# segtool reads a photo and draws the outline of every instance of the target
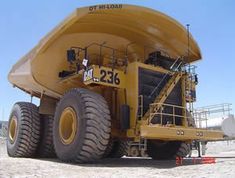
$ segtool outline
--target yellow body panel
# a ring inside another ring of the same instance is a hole
[[[55,98],[59,98],[67,90],[77,86],[73,84],[69,85],[65,85],[59,82],[58,72],[67,68],[66,57],[66,50],[73,46],[86,46],[94,42],[99,43],[107,42],[105,43],[114,48],[125,51],[128,45],[128,58],[129,62],[138,60],[143,62],[146,58],[146,54],[157,49],[164,51],[173,57],[186,56],[187,46],[187,32],[185,28],[175,20],[157,11],[148,8],[131,5],[117,4],[119,5],[100,5],[81,8],[77,9],[53,30],[40,41],[38,45],[34,48],[25,56],[14,65],[8,76],[10,82],[16,86],[34,95],[38,96],[42,93]],[[201,59],[201,55],[199,47],[190,34],[190,54],[188,63]],[[99,48],[94,49],[91,50],[96,54]]]
[[[141,126],[140,131],[140,133],[141,137],[149,139],[153,139],[170,140],[180,140],[184,141],[191,140],[217,140],[222,139],[224,135],[222,131],[216,131],[214,130],[212,131],[204,129],[199,129],[187,127],[167,127],[151,125],[144,125],[146,126]]]
[[[126,86],[126,80],[125,76],[124,71],[122,71],[101,66],[102,67],[100,67],[96,65],[93,65],[89,67],[88,73],[90,72],[92,74],[88,74],[88,75],[83,77],[84,83],[86,85],[93,84],[97,84],[110,87],[122,88],[123,90]],[[89,75],[93,75],[91,76],[87,76]],[[86,75],[86,73],[83,74]]]
[[[136,129],[137,120],[138,99],[139,95],[138,94],[138,88],[139,84],[138,77],[138,69],[141,68],[153,71],[159,72],[164,74],[168,72],[170,72],[169,71],[160,67],[155,66],[147,65],[143,63],[138,62],[134,62],[130,64],[129,64],[127,68],[126,79],[126,86],[127,98],[127,102],[131,109],[130,114],[131,120],[131,124],[130,122],[131,129]],[[128,133],[133,133],[133,131],[129,131]]]

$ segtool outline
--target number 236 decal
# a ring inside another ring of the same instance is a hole
[[[100,76],[101,74],[100,81],[106,83],[119,85],[120,84],[120,80],[117,72],[116,74],[114,71],[107,71],[102,69],[101,71],[100,69]]]

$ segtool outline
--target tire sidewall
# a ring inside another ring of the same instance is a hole
[[[182,142],[178,141],[160,142],[157,141],[159,140],[149,140],[147,144],[147,154],[154,159],[160,159],[158,160],[167,159],[173,159],[175,154],[176,154],[179,149]]]
[[[65,94],[59,103],[56,109],[56,110],[53,127],[53,137],[55,149],[57,156],[61,159],[66,161],[73,160],[78,155],[82,148],[84,140],[86,128],[85,111],[85,103],[83,103],[82,99],[79,93],[71,91]],[[60,138],[59,133],[59,127],[60,117],[63,111],[63,110],[68,107],[69,107],[73,108],[76,114],[77,118],[77,127],[74,139],[71,143],[67,145],[63,144]]]
[[[19,105],[15,104],[13,107],[12,111],[10,115],[8,124],[7,141],[7,151],[10,156],[17,156],[15,155],[16,153],[18,148],[20,143],[19,144],[19,139],[21,132],[22,128],[21,130],[21,114]],[[9,136],[10,128],[9,130],[11,121],[13,118],[14,117],[15,117],[17,122],[17,126],[15,136],[15,140],[16,141],[12,142]]]

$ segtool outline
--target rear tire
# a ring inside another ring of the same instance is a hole
[[[127,155],[128,146],[128,142],[126,141],[120,140],[116,140],[110,139],[109,144],[105,152],[105,153],[104,157],[109,158],[120,158],[126,155]]]
[[[188,155],[189,155],[191,149],[190,148],[190,144],[184,142],[182,143],[181,144],[175,156],[173,157],[182,157],[182,158],[187,156]]]
[[[37,106],[31,103],[23,102],[19,102],[14,105],[12,110],[10,116],[8,127],[7,146],[7,151],[9,156],[14,157],[34,157],[35,155],[36,149],[37,149],[40,137],[40,119]]]
[[[170,142],[165,141],[153,140],[148,140],[147,145],[147,154],[154,159],[174,159],[177,157],[186,157],[190,152],[191,151],[190,144],[185,142],[177,141],[168,141]],[[186,112],[187,118],[187,123],[188,127],[191,127],[195,128],[196,126],[194,119],[192,115],[189,111]]]
[[[161,142],[163,141],[153,140],[149,140],[147,144],[147,154],[154,159],[161,159],[159,160],[168,159],[174,159],[177,157],[184,157],[188,155],[190,150],[190,145],[184,142],[177,141]]]
[[[107,103],[104,98],[100,95],[85,89],[72,89],[63,96],[58,104],[56,109],[54,122],[53,129],[53,136],[55,151],[59,159],[63,161],[70,162],[84,163],[91,162],[98,160],[102,158],[108,144],[110,136],[111,128],[111,122],[109,109]]]
[[[53,136],[53,123],[54,119],[53,116],[41,115],[40,119],[41,121],[41,137],[39,145],[37,152],[38,157],[45,158],[52,158],[56,157],[55,150],[54,151]]]

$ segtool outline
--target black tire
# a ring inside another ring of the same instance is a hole
[[[127,155],[128,146],[129,146],[127,141],[120,140],[116,140],[110,139],[109,143],[105,152],[105,153],[104,157],[109,158],[120,158],[126,155]]]
[[[167,142],[156,140],[148,140],[147,145],[147,154],[154,159],[174,159],[177,157],[186,157],[190,152],[191,151],[190,144],[188,143],[183,142],[179,141],[171,141]],[[188,127],[196,127],[196,125],[194,119],[192,115],[188,110],[186,113],[187,117]]]
[[[110,139],[107,146],[104,155],[103,153],[103,158],[109,158],[111,153],[113,149],[114,143],[114,141],[111,137]]]
[[[8,127],[7,146],[7,151],[9,156],[14,157],[34,157],[37,149],[40,137],[40,119],[37,106],[31,103],[23,102],[19,102],[14,105],[10,115]],[[10,125],[13,120],[17,123],[15,127],[15,131],[11,131],[10,126]],[[12,136],[12,132],[14,133],[14,137]]]
[[[111,129],[111,125],[110,112],[107,103],[103,97],[98,94],[85,89],[72,89],[65,94],[61,99],[57,106],[55,114],[53,129],[53,138],[55,150],[57,157],[63,161],[68,162],[73,162],[82,163],[93,162],[102,158],[108,144],[110,136]],[[77,125],[75,133],[74,138],[70,143],[65,144],[61,138],[59,128],[59,123],[63,112],[68,108],[73,110],[76,116],[76,125]]]
[[[54,148],[53,139],[53,124],[54,118],[53,116],[41,115],[40,119],[41,121],[41,137],[39,145],[37,152],[37,156],[43,158],[55,158],[56,156]]]
[[[182,142],[179,148],[178,149],[178,150],[174,156],[175,157],[182,157],[182,158],[187,156],[188,155],[189,155],[191,148],[190,149],[190,144],[183,142]]]
[[[177,157],[183,157],[187,156],[190,150],[190,145],[183,142],[178,141],[174,141],[164,142],[156,140],[149,140],[147,143],[147,154],[154,159],[164,160],[165,159],[174,159]]]

